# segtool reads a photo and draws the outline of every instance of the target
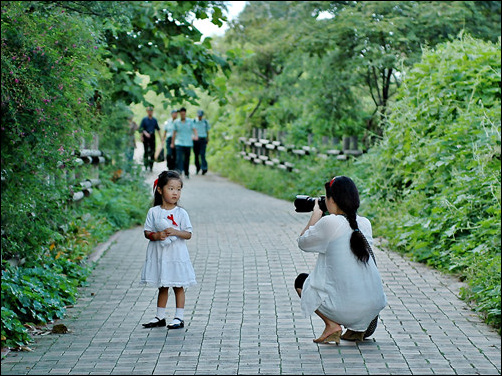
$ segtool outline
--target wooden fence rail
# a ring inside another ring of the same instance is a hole
[[[363,154],[363,151],[358,149],[357,141],[357,137],[344,137],[341,145],[337,138],[333,138],[323,137],[322,146],[312,146],[313,135],[309,135],[309,145],[301,146],[292,145],[283,143],[284,134],[279,135],[279,140],[270,139],[266,137],[266,130],[260,129],[253,129],[253,137],[240,137],[241,150],[239,156],[257,165],[260,164],[278,168],[290,172],[298,172],[295,168],[295,164],[291,162],[291,156],[295,156],[299,158],[306,156],[316,156],[324,158],[334,157],[338,160],[346,160],[351,156],[356,157]]]
[[[99,140],[97,136],[95,136],[90,148],[86,148],[84,142],[79,150],[77,150],[73,153],[77,167],[75,170],[71,171],[68,177],[68,181],[73,182],[70,186],[70,200],[75,203],[92,194],[93,190],[100,187],[101,181],[99,174],[99,165],[106,163],[106,158],[103,152],[99,148]],[[81,167],[85,165],[90,165],[92,169],[81,169]],[[87,175],[82,177],[84,170]]]

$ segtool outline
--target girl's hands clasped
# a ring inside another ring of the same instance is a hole
[[[147,238],[153,241],[161,241],[165,240],[168,236],[175,236],[178,231],[172,228],[165,228],[167,229],[161,231],[155,232],[151,232],[147,234]]]
[[[168,237],[171,236],[175,236],[179,238],[186,239],[188,239],[187,240],[191,238],[191,234],[190,232],[178,230],[174,228],[170,227],[158,232],[158,233],[160,237],[158,240],[164,240]]]
[[[166,229],[162,231],[166,236],[178,236],[180,232],[181,231],[174,229],[176,228],[166,228]]]

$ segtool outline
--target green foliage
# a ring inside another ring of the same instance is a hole
[[[2,273],[2,300],[5,307],[17,313],[21,321],[28,322],[46,323],[53,318],[62,318],[65,310],[65,306],[74,303],[77,287],[78,279],[68,278],[64,275],[63,267],[58,264],[58,260],[50,260],[45,259],[43,266],[35,266],[31,268],[14,268],[6,265]],[[75,265],[72,265],[72,270],[75,274]],[[11,298],[7,300],[7,295]],[[46,286],[50,286],[49,290]]]
[[[226,60],[211,52],[210,39],[205,39],[201,44],[200,39],[202,35],[191,23],[193,16],[204,19],[211,15],[211,21],[218,25],[226,18],[221,14],[226,5],[220,1],[164,1],[146,2],[126,1],[122,12],[128,15],[129,22],[127,27],[119,27],[115,24],[104,24],[104,33],[108,48],[107,61],[110,69],[113,73],[113,91],[112,98],[127,103],[147,103],[144,98],[148,91],[152,90],[157,94],[163,94],[166,100],[175,104],[185,101],[194,101],[197,97],[194,87],[207,90],[224,102],[225,88],[212,81],[212,77],[218,72],[229,73],[229,66]],[[150,80],[146,87],[140,85],[140,75],[149,76]]]
[[[2,347],[17,347],[29,342],[31,337],[24,324],[31,323],[38,325],[46,324],[65,315],[66,307],[73,304],[78,296],[77,287],[83,285],[93,266],[86,263],[87,256],[91,253],[98,243],[106,241],[117,230],[143,224],[145,212],[151,204],[148,199],[150,192],[139,169],[126,174],[114,182],[108,179],[103,181],[102,187],[93,191],[92,195],[76,205],[66,208],[64,213],[72,219],[61,225],[57,237],[53,235],[54,242],[47,247],[39,247],[45,253],[35,258],[32,254],[23,259],[13,258],[9,261],[2,260]],[[108,166],[104,172],[110,174],[111,170]]]
[[[285,131],[289,132],[293,142],[305,142],[309,133],[338,136],[364,132],[363,115],[365,110],[356,112],[351,110],[356,106],[363,107],[356,98],[352,73],[340,70],[338,50],[331,50],[323,57],[311,56],[303,47],[304,32],[310,32],[309,28],[313,21],[312,6],[307,2],[253,2],[248,5],[236,24],[230,29],[222,43],[216,45],[234,58],[235,64],[232,75],[227,82],[229,102],[236,112],[244,113],[243,121],[237,123],[250,133],[252,128],[266,128],[273,134]]]
[[[15,255],[22,258],[28,255],[40,256],[44,248],[59,238],[57,225],[64,221],[63,209],[70,194],[66,174],[75,167],[71,153],[79,147],[80,138],[88,137],[95,124],[93,112],[86,99],[93,93],[90,84],[84,77],[99,75],[102,68],[98,62],[100,48],[86,24],[62,12],[50,14],[42,18],[33,18],[28,3],[18,2],[2,2],[2,69],[1,91],[2,99],[1,155],[2,175],[2,256],[8,258]]]
[[[62,318],[66,311],[66,307],[74,303],[77,296],[77,288],[85,279],[90,272],[89,268],[61,257],[45,256],[35,261],[29,266],[18,267],[12,265],[8,262],[2,261],[2,347],[17,347],[27,343],[31,338],[23,324],[28,323],[45,324],[57,318]]]
[[[373,1],[342,2],[334,1],[327,9],[334,17],[313,24],[314,32],[307,33],[303,39],[307,51],[323,55],[333,50],[339,50],[337,63],[344,70],[350,70],[360,81],[374,102],[376,115],[382,116],[386,114],[388,104],[400,84],[402,67],[410,67],[420,59],[422,46],[434,46],[457,36],[461,31],[465,31],[478,38],[495,42],[500,35],[500,5],[487,6],[484,2],[460,1]],[[368,123],[368,130],[380,136],[382,129],[377,117]],[[498,13],[498,17],[488,14],[487,7]]]
[[[27,329],[23,324],[18,318],[15,312],[7,308],[2,305],[1,310],[1,319],[2,325],[1,332],[2,348],[7,347],[16,348],[24,345],[30,342],[31,337]],[[3,282],[2,284],[2,300],[3,298]]]
[[[111,231],[108,231],[108,236],[115,231],[124,228],[129,228],[135,225],[143,224],[145,214],[151,203],[147,200],[150,196],[150,190],[144,182],[141,171],[141,167],[137,166],[133,173],[129,174],[125,174],[119,179],[115,181],[109,180],[105,180],[100,188],[94,191],[90,197],[85,199],[77,210],[84,215],[88,212],[99,214],[98,223],[93,226],[90,231],[99,231],[101,227],[105,224],[99,221],[105,220]]]
[[[407,75],[388,120],[384,140],[365,157],[368,171],[373,171],[365,195],[379,199],[373,209],[379,212],[384,201],[386,223],[380,227],[393,247],[435,267],[453,272],[468,281],[469,287],[462,292],[463,298],[481,301],[479,308],[491,324],[500,327],[500,271],[500,144],[500,44],[484,43],[470,37],[465,38],[438,46],[437,50],[425,50],[422,60]]]
[[[227,82],[228,101],[233,112],[242,112],[244,121],[235,124],[249,135],[252,128],[265,128],[273,132],[288,131],[293,143],[305,143],[307,134],[311,133],[322,136],[339,137],[346,135],[358,135],[370,147],[372,138],[380,138],[382,134],[381,121],[401,82],[403,72],[420,59],[423,46],[433,46],[457,36],[464,29],[479,39],[495,41],[500,34],[500,6],[483,2],[443,1],[359,1],[355,2],[289,1],[274,2],[254,1],[248,4],[237,20],[233,22],[222,40],[217,41],[214,47],[233,58],[232,74]]]

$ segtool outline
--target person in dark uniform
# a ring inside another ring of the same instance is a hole
[[[155,130],[157,132],[161,140],[160,129],[157,119],[153,117],[153,107],[147,107],[147,116],[143,118],[141,122],[138,130],[141,134],[144,147],[144,162],[145,170],[153,170],[153,165],[155,157],[156,143]]]

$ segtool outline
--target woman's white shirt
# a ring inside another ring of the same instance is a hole
[[[317,310],[332,320],[354,331],[365,331],[371,321],[385,306],[387,302],[379,272],[371,256],[366,264],[358,260],[350,248],[350,238],[353,232],[347,220],[344,216],[332,214],[321,218],[315,225],[309,227],[298,239],[298,247],[304,251],[318,253],[316,265],[303,285],[301,300],[302,313],[307,317]],[[359,229],[366,238],[371,247],[373,246],[372,230],[370,221],[366,217],[356,216]]]

